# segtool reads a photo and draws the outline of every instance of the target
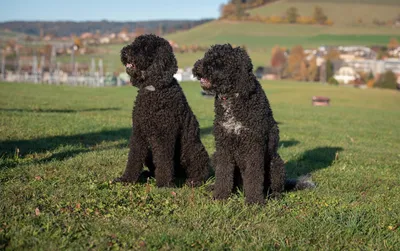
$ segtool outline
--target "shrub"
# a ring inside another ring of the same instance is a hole
[[[270,22],[273,23],[284,23],[288,21],[284,18],[280,16],[271,16],[269,19]]]
[[[391,38],[389,42],[387,47],[390,49],[395,49],[399,47],[400,45],[397,39],[395,38]]]
[[[371,79],[367,81],[367,87],[369,88],[373,88],[375,84],[375,80],[373,79]]]
[[[325,25],[332,26],[334,23],[332,20],[328,19],[325,21]]]
[[[324,13],[322,8],[319,6],[315,6],[313,15],[314,19],[318,22],[317,23],[321,24],[325,24],[325,22],[326,22],[328,18],[327,17]]]
[[[287,9],[286,13],[288,22],[291,23],[296,23],[297,19],[299,16],[298,11],[296,7],[291,7]]]
[[[328,83],[328,84],[333,85],[339,85],[339,83],[333,76],[329,78]]]
[[[380,76],[378,80],[375,84],[374,87],[389,89],[397,89],[397,77],[391,70],[387,71],[382,75]]]
[[[328,59],[326,62],[326,79],[328,79],[328,82],[332,77],[333,79],[334,71],[334,66],[332,62]]]
[[[297,18],[296,21],[297,23],[304,24],[316,24],[316,20],[312,17],[306,16],[301,16]]]

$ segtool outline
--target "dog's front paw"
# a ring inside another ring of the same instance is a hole
[[[210,184],[208,185],[207,185],[205,189],[206,189],[206,191],[210,192],[214,191],[214,188],[215,184]]]
[[[269,194],[268,197],[269,199],[273,199],[277,200],[282,198],[282,194],[277,192],[273,192]]]
[[[229,198],[230,193],[228,192],[220,191],[216,190],[215,185],[214,186],[213,198],[216,200],[224,200]]]

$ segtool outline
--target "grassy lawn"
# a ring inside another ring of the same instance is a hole
[[[135,185],[110,185],[109,181],[121,174],[125,167],[127,156],[132,104],[136,93],[135,87],[95,88],[0,83],[0,248],[53,250],[64,249],[147,249],[178,250],[197,249],[220,250],[312,249],[319,250],[400,250],[400,244],[400,92],[384,90],[364,90],[285,81],[281,82],[263,82],[263,86],[270,100],[276,120],[280,122],[281,140],[279,153],[287,163],[289,177],[310,173],[317,184],[317,189],[287,193],[281,200],[268,201],[265,206],[245,206],[243,193],[239,191],[226,201],[214,201],[206,186],[193,189],[188,187],[157,189],[153,180]],[[213,100],[202,98],[198,83],[182,83],[189,102],[201,125],[202,140],[210,154],[214,151],[214,139],[212,135],[213,111]],[[331,98],[331,107],[311,107],[312,95],[325,95]]]

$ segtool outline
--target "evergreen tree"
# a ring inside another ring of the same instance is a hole
[[[321,24],[325,24],[326,20],[327,22],[327,17],[324,13],[322,8],[319,6],[315,6],[314,10],[313,17],[317,23]]]
[[[287,18],[290,24],[291,23],[296,23],[297,19],[299,15],[298,13],[298,9],[295,7],[290,7],[286,12]]]

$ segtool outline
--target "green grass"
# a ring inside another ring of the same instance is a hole
[[[93,88],[7,83],[0,83],[0,248],[47,250],[70,249],[147,249],[178,250],[197,249],[220,250],[224,249],[243,250],[290,249],[339,250],[400,250],[400,153],[400,100],[398,92],[383,90],[364,90],[307,83],[284,82],[263,82],[263,86],[270,100],[276,120],[280,122],[281,145],[279,151],[285,161],[290,178],[310,172],[317,185],[317,189],[286,193],[282,200],[270,201],[264,206],[246,206],[242,192],[235,193],[228,201],[213,201],[205,186],[194,189],[187,187],[168,189],[156,189],[154,180],[136,185],[110,185],[109,181],[123,172],[127,156],[132,104],[137,91],[132,87],[114,88]],[[190,104],[200,123],[203,142],[210,153],[214,152],[214,139],[211,133],[213,118],[213,100],[201,97],[199,85],[195,83],[182,83],[183,88]],[[325,95],[331,98],[331,107],[311,107],[312,95]]]

